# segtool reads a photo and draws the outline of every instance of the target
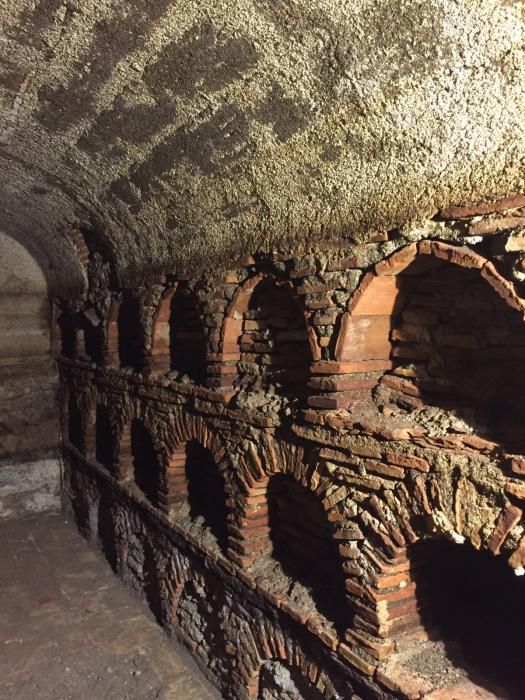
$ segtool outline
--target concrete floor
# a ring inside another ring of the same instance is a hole
[[[142,604],[114,577],[105,561],[76,532],[73,525],[58,515],[47,515],[29,519],[0,523],[0,700],[194,700],[216,700],[221,696],[209,686],[182,649],[170,642]]]

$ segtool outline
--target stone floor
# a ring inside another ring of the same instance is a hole
[[[200,700],[212,700],[220,698],[216,690],[210,687],[183,650],[166,638],[145,607],[114,577],[106,563],[76,532],[73,526],[60,515],[46,515],[29,519],[0,523],[0,699],[5,700]]]

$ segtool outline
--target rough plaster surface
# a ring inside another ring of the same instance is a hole
[[[58,414],[55,399],[57,387],[57,372],[50,355],[49,304],[45,276],[36,262],[21,244],[0,232],[0,461],[22,462],[58,453]]]
[[[369,229],[400,226],[430,216],[444,206],[506,195],[524,188],[525,100],[524,3],[510,0],[239,0],[191,0],[181,3],[164,0],[3,0],[1,5],[0,124],[1,191],[0,225],[38,255],[50,279],[66,288],[81,284],[80,267],[75,267],[74,250],[61,232],[62,225],[77,221],[99,232],[109,246],[125,282],[147,267],[210,267],[219,261],[258,250],[289,249],[328,237],[354,237]]]
[[[35,260],[21,244],[0,231],[0,295],[39,295],[43,297],[47,296],[47,286],[45,276]]]
[[[58,511],[60,507],[60,493],[61,475],[60,462],[56,459],[45,459],[37,461],[15,464],[5,464],[0,466],[0,519],[18,518],[27,515],[49,511]]]
[[[43,272],[25,248],[18,242],[8,237],[0,231],[0,377],[3,364],[16,362],[22,357],[27,358],[31,357],[36,358],[49,357],[50,340],[49,335],[49,306],[46,281]]]

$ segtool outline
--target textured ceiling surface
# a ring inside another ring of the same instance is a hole
[[[139,0],[0,0],[0,228],[26,245],[60,287],[79,283],[74,251],[63,232],[74,222],[94,230],[106,241],[124,280],[148,269],[209,267],[258,250],[287,249],[331,237],[354,237],[369,229],[397,227],[433,215],[440,207],[501,196],[524,189],[525,119],[525,4],[508,0]]]

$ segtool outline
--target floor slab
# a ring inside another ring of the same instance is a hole
[[[145,606],[114,577],[105,561],[76,532],[73,525],[59,515],[43,515],[29,519],[0,522],[0,698],[23,700],[167,700],[217,700],[221,697],[204,679],[183,650],[166,637]]]

